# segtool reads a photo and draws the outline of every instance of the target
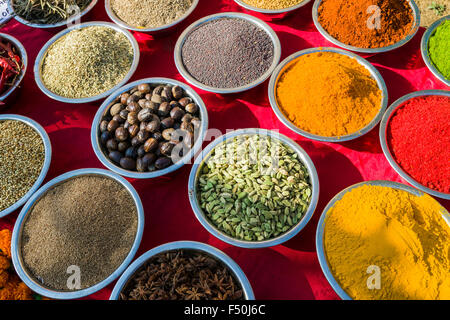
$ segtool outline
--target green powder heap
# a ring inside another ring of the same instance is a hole
[[[448,80],[450,80],[450,20],[445,20],[441,25],[437,27],[435,33],[430,37],[429,44],[429,55],[431,60],[434,65],[443,76]]]
[[[109,90],[123,80],[130,70],[133,59],[133,48],[130,42],[124,34],[109,27],[93,26],[71,31],[50,46],[44,59],[42,67],[42,78],[45,86],[54,93],[67,98],[83,98],[95,96]]]

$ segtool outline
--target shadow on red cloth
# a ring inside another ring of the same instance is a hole
[[[339,192],[343,189],[356,183],[363,181],[363,177],[359,171],[346,156],[336,151],[332,148],[324,144],[314,144],[308,141],[297,141],[305,150],[308,153],[316,167],[319,176],[320,194],[318,205],[314,214],[307,226],[295,237],[284,244],[285,246],[294,250],[311,252],[315,250],[315,236],[317,225],[323,210],[329,201]]]

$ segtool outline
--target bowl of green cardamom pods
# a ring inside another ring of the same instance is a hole
[[[297,235],[309,222],[316,208],[319,195],[319,184],[317,172],[311,158],[296,142],[277,132],[263,129],[243,129],[228,133],[218,138],[208,145],[196,159],[190,174],[188,188],[190,203],[196,217],[206,230],[219,239],[232,245],[245,248],[260,248],[274,246],[285,242]]]

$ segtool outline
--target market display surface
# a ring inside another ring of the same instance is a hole
[[[119,1],[107,1],[127,24],[141,28],[161,27],[186,19],[165,33],[156,35],[131,30],[141,52],[134,52],[132,43],[122,34],[105,26],[91,26],[71,32],[49,47],[40,70],[44,84],[56,94],[68,98],[87,98],[106,92],[134,73],[127,82],[156,77],[158,82],[146,81],[115,91],[93,127],[94,118],[107,96],[88,103],[66,103],[45,95],[36,83],[33,65],[43,46],[62,29],[34,28],[12,19],[0,31],[18,39],[26,49],[26,56],[6,36],[0,39],[3,90],[26,69],[15,100],[0,106],[0,114],[19,114],[33,119],[46,130],[52,146],[48,156],[45,138],[26,123],[0,118],[1,186],[0,211],[9,207],[32,188],[41,172],[48,170],[40,189],[24,207],[0,219],[0,299],[37,299],[46,292],[57,291],[51,297],[64,299],[67,264],[78,265],[84,270],[82,287],[65,297],[92,299],[311,299],[450,299],[448,250],[450,237],[449,163],[449,87],[426,67],[420,41],[426,29],[410,32],[416,22],[409,1],[378,0],[379,8],[389,8],[396,25],[377,33],[349,33],[346,24],[361,28],[353,17],[373,1],[358,1],[347,13],[342,25],[337,24],[335,6],[343,1],[323,0],[318,19],[329,34],[346,44],[366,49],[390,46],[413,34],[411,40],[388,52],[359,54],[376,68],[375,72],[351,55],[332,52],[327,47],[337,48],[317,30],[312,17],[314,1],[242,1],[252,7],[269,10],[286,9],[306,3],[281,20],[271,20],[230,0],[178,0],[145,18],[139,13],[156,1],[136,1],[136,12]],[[261,17],[276,34],[276,38],[248,20],[226,17],[204,24],[188,34],[180,50],[185,69],[199,82],[220,89],[246,86],[263,76],[277,60],[277,42],[279,38],[282,60],[304,49],[322,48],[298,57],[280,71],[280,77],[227,96],[188,85],[175,62],[175,47],[183,30],[201,18],[223,12],[240,12]],[[280,131],[280,141],[263,135],[248,134],[215,146],[209,158],[199,167],[195,196],[187,191],[192,164],[182,166],[172,151],[179,146],[207,145],[230,130],[257,128]],[[444,18],[425,47],[436,71],[447,81],[450,59],[448,23]],[[422,90],[440,90],[438,95],[410,98],[399,104],[386,123],[386,142],[380,141],[380,122],[385,109],[401,97]],[[77,1],[89,12],[81,22],[110,21],[103,1]],[[23,6],[20,16],[38,24],[59,23],[71,15],[49,15]],[[273,240],[299,227],[299,232],[274,246],[252,249],[213,235],[220,233],[233,240],[258,243]],[[366,285],[368,267],[381,267],[383,289],[372,291]],[[436,191],[435,198],[406,186],[397,166],[421,186]],[[108,168],[126,177],[131,186],[111,171],[81,171],[67,181],[62,175],[77,169],[96,168],[103,169]],[[198,208],[212,230],[205,227],[191,206],[193,196],[198,198]],[[225,33],[223,50],[207,52],[208,46],[216,46],[219,33]],[[272,146],[282,157],[276,168],[270,162]],[[284,142],[285,136],[296,142],[309,159]],[[253,163],[252,153],[267,149],[266,156]],[[161,288],[157,284],[169,277],[173,286]],[[367,133],[363,130],[373,122],[374,128]],[[179,130],[187,134],[181,138],[174,134]],[[60,228],[80,231],[60,233]],[[269,82],[274,84],[270,102]],[[311,138],[308,134],[333,140]],[[54,186],[44,185],[56,178]],[[79,39],[72,47],[71,37]],[[233,161],[223,160],[226,153]],[[14,0],[20,6],[27,1]],[[14,263],[20,279],[11,267]],[[390,164],[385,151],[390,150]]]

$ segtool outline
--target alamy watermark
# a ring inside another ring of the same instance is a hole
[[[366,283],[369,290],[380,290],[381,288],[381,271],[380,267],[375,265],[372,265],[367,268],[366,272],[371,275],[367,278],[367,281]]]

